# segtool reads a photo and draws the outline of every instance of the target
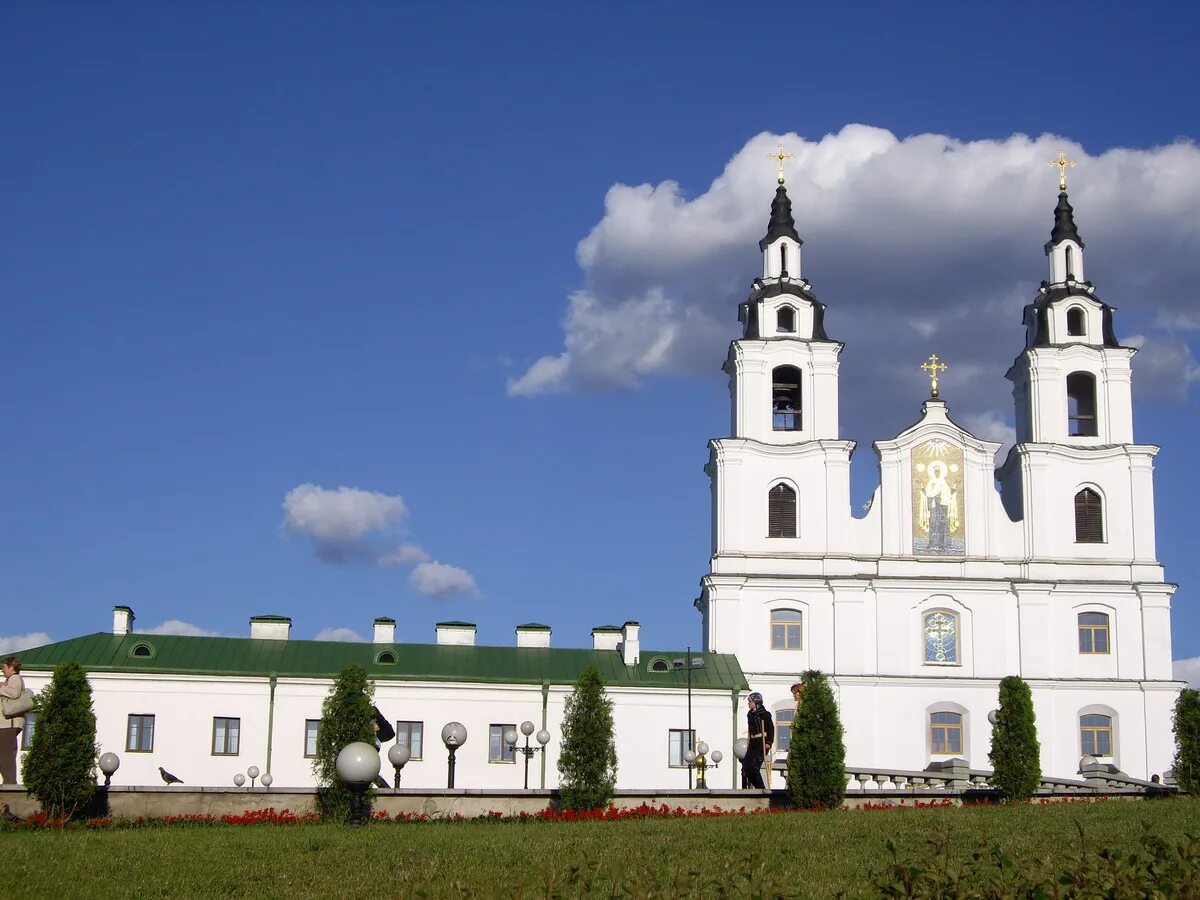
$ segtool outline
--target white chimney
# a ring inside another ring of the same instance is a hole
[[[395,633],[396,623],[394,619],[387,617],[379,617],[374,620],[374,637],[373,642],[377,644],[391,644],[395,642]]]
[[[552,631],[550,627],[539,623],[528,623],[516,627],[516,638],[518,647],[548,648],[550,644],[550,640]]]
[[[640,659],[640,623],[628,620],[621,629],[621,638],[620,648],[624,664],[628,666],[636,665]]]
[[[598,626],[592,629],[593,647],[594,650],[617,650],[622,633],[621,629],[615,626]]]
[[[436,623],[436,644],[444,645],[475,646],[476,624],[456,621]]]
[[[113,608],[113,626],[112,631],[114,635],[126,635],[132,632],[133,628],[133,623],[135,618],[133,610],[127,606],[120,605]]]
[[[250,638],[255,639],[278,640],[288,640],[292,623],[289,617],[273,615],[250,617]]]

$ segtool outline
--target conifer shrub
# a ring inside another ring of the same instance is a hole
[[[1004,799],[1010,801],[1023,801],[1029,799],[1037,789],[1041,780],[1040,751],[1031,691],[1027,683],[1017,676],[1007,676],[1000,681],[999,706],[992,732],[992,742],[989,758],[994,771],[992,783]]]
[[[1200,794],[1200,692],[1193,689],[1184,689],[1177,699],[1173,720],[1176,743],[1176,752],[1173,764],[1175,782],[1181,790],[1190,794]]]
[[[613,703],[606,695],[601,674],[597,667],[589,666],[581,672],[573,692],[565,701],[560,757],[558,761],[560,801],[563,807],[570,810],[589,810],[606,806],[613,799],[617,769],[617,757],[614,740]]]
[[[340,821],[344,819],[349,811],[353,792],[339,777],[336,768],[336,759],[341,750],[350,743],[361,741],[373,745],[375,716],[372,699],[374,687],[368,679],[365,669],[358,665],[348,665],[340,672],[322,706],[322,715],[317,733],[317,752],[312,764],[318,787],[317,795],[320,812],[324,818]]]
[[[37,716],[30,749],[23,763],[22,779],[30,795],[37,799],[45,813],[53,817],[83,813],[96,791],[96,760],[100,750],[96,742],[96,719],[92,703],[92,691],[83,668],[76,662],[62,662],[55,667],[49,684],[39,695],[35,708]]]
[[[789,799],[798,807],[808,809],[829,809],[839,807],[845,797],[846,781],[843,730],[837,705],[831,686],[826,676],[817,670],[809,670],[800,677],[804,686],[803,698],[793,720],[787,762]]]

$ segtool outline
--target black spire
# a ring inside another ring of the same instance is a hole
[[[1084,245],[1079,235],[1073,216],[1073,209],[1069,202],[1067,192],[1063,189],[1059,194],[1058,203],[1055,210],[1055,219],[1050,241],[1047,245],[1047,249],[1065,240],[1074,240],[1082,249]]]
[[[795,223],[791,208],[791,201],[782,182],[777,189],[776,194],[771,206],[771,216],[767,234],[759,242],[760,251],[765,250],[768,245],[778,238],[784,236],[792,238],[799,244],[803,243],[795,229]]]

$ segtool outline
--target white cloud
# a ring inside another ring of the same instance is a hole
[[[283,501],[284,516],[283,528],[290,533],[309,538],[318,557],[327,562],[336,563],[364,562],[375,563],[381,554],[370,541],[376,535],[389,532],[407,517],[408,510],[401,496],[343,486],[336,489],[328,489],[306,482],[289,491]]]
[[[352,629],[345,627],[329,627],[318,632],[314,639],[318,641],[353,642],[365,642],[364,638]]]
[[[410,576],[410,583],[415,590],[424,595],[445,599],[460,595],[477,595],[478,591],[474,577],[464,569],[428,560],[417,565]]]
[[[18,651],[22,651],[52,643],[50,635],[44,632],[35,632],[22,635],[0,636],[0,653],[6,654]]]
[[[219,632],[204,629],[185,621],[170,619],[141,633],[156,635],[201,636],[221,636]]]
[[[380,567],[396,567],[405,566],[426,561],[430,558],[428,553],[418,546],[409,544],[399,546],[380,555],[377,562]]]
[[[1186,659],[1173,661],[1173,675],[1175,679],[1186,681],[1191,688],[1200,690],[1200,656]]]
[[[900,139],[884,129],[850,125],[817,141],[763,133],[748,141],[707,189],[691,198],[670,180],[654,186],[615,184],[606,195],[604,216],[576,248],[584,282],[568,299],[562,349],[534,361],[507,383],[511,396],[631,388],[655,373],[719,373],[725,344],[738,333],[737,308],[761,268],[756,242],[766,230],[774,173],[765,156],[782,140],[796,158],[788,167],[788,189],[804,246],[803,271],[828,309],[824,324],[832,338],[848,343],[841,365],[843,416],[850,432],[887,436],[909,423],[924,391],[918,365],[932,351],[951,363],[942,392],[962,420],[1011,406],[1011,389],[1002,374],[1023,346],[1022,309],[1047,273],[1042,245],[1049,235],[1056,198],[1055,172],[1046,163],[1061,148],[1080,164],[1071,174],[1071,197],[1087,248],[1086,271],[1101,298],[1117,307],[1117,336],[1145,327],[1162,329],[1158,341],[1195,320],[1190,287],[1200,275],[1200,149],[1187,141],[1148,150],[1115,149],[1093,157],[1072,141],[1050,135],[964,142],[942,135],[922,134]],[[1178,399],[1195,378],[1186,345],[1172,338],[1170,359],[1152,362],[1139,353],[1140,393]]]
[[[1200,378],[1200,370],[1188,345],[1177,338],[1140,335],[1130,335],[1124,342],[1140,349],[1134,359],[1134,388],[1139,396],[1156,397],[1179,401],[1185,400],[1191,384]]]

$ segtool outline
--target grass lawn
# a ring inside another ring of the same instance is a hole
[[[888,863],[885,841],[891,836],[903,850],[915,851],[936,831],[950,834],[954,853],[967,857],[982,837],[999,843],[1009,855],[1068,860],[1079,852],[1078,822],[1093,846],[1134,848],[1147,823],[1159,837],[1174,841],[1189,832],[1200,835],[1200,799],[1176,798],[1156,801],[999,807],[876,810],[778,814],[704,819],[656,819],[609,822],[516,822],[376,823],[358,830],[335,825],[155,827],[90,831],[14,831],[0,833],[0,870],[14,895],[43,897],[186,896],[324,897],[437,896],[716,896],[723,887],[725,895],[808,896],[865,895],[869,873]]]

